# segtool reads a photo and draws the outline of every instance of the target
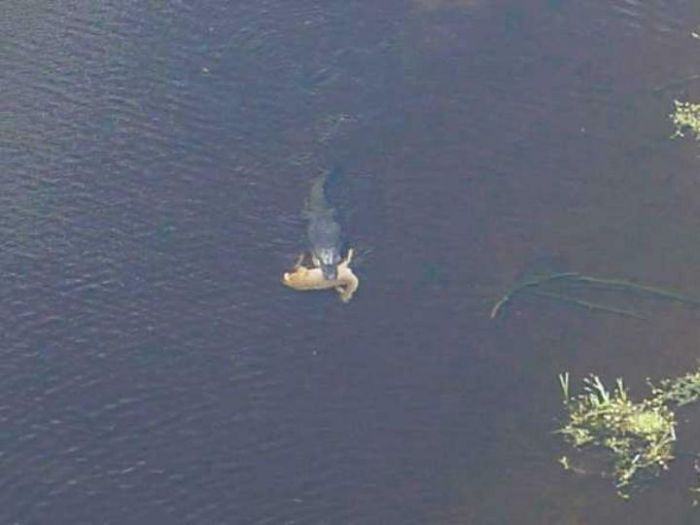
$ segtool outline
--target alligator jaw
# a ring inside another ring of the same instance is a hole
[[[328,280],[337,280],[337,265],[330,265],[322,264],[321,269],[325,279]]]
[[[338,251],[332,248],[323,248],[315,250],[314,254],[314,263],[322,269],[323,274],[326,279],[337,279],[337,266],[341,259]]]

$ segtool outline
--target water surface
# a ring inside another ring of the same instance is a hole
[[[699,332],[697,313],[666,305],[645,305],[653,322],[640,323],[531,299],[516,300],[499,320],[488,319],[494,300],[529,268],[552,263],[585,273],[620,276],[700,294],[699,149],[691,141],[669,141],[672,99],[700,97],[700,83],[684,80],[700,71],[698,44],[689,34],[700,25],[700,8],[691,0],[588,2],[483,0],[186,2],[61,0],[53,3],[8,1],[0,22],[3,78],[0,106],[0,265],[3,285],[0,381],[0,462],[3,472],[0,519],[3,523],[474,524],[694,523],[700,518],[691,506],[692,465],[680,461],[642,496],[625,503],[616,497],[609,481],[562,472],[555,459],[568,451],[553,432],[562,416],[556,374],[622,376],[640,394],[646,378],[678,374],[696,363]],[[329,293],[300,294],[280,286],[278,278],[304,246],[303,203],[314,175],[335,166],[343,170],[336,197],[346,236],[357,251],[361,288],[348,306]],[[691,444],[700,427],[688,423],[680,438]]]

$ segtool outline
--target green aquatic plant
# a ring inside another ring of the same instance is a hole
[[[584,379],[583,393],[573,396],[569,392],[569,374],[565,373],[558,376],[564,397],[564,405],[568,414],[568,420],[558,431],[572,445],[578,449],[598,448],[607,452],[611,462],[611,470],[619,495],[629,498],[629,490],[640,482],[658,476],[661,471],[665,470],[673,459],[673,445],[676,440],[674,413],[658,399],[654,397],[635,402],[630,399],[621,379],[617,380],[615,387],[611,391],[606,388],[598,376],[592,375]],[[559,460],[566,469],[569,463],[565,456]]]
[[[650,382],[653,397],[656,401],[667,405],[681,407],[695,402],[700,400],[700,368],[677,378],[661,380],[658,385],[654,385]]]
[[[595,449],[605,451],[611,465],[610,469],[619,494],[623,497],[628,497],[631,489],[644,481],[653,479],[666,469],[674,458],[674,444],[676,440],[676,422],[675,409],[700,401],[700,366],[698,368],[679,377],[661,380],[656,385],[650,382],[651,395],[636,402],[631,400],[622,380],[618,379],[612,391],[606,388],[598,376],[592,375],[584,379],[583,392],[573,397],[570,392],[569,373],[560,374],[559,381],[562,389],[567,416],[565,424],[558,430],[572,446],[581,451]],[[698,472],[698,486],[691,490],[700,494],[700,472],[697,459],[700,455],[684,453],[695,458]],[[559,461],[566,470],[575,470],[568,457],[564,456]]]
[[[700,104],[688,102],[682,102],[674,99],[674,111],[669,116],[674,124],[675,130],[673,137],[684,137],[686,133],[691,133],[696,140],[700,140]]]
[[[695,370],[687,373],[677,378],[661,380],[657,386],[650,383],[652,390],[652,394],[655,400],[668,406],[684,407],[700,400],[700,367]],[[700,504],[700,454],[694,453],[686,454],[694,458],[694,466],[696,473],[696,486],[690,490],[695,494],[694,506]]]

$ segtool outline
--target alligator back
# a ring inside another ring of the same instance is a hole
[[[341,229],[335,218],[335,211],[329,204],[326,197],[326,185],[328,172],[324,172],[316,178],[312,184],[310,194],[306,204],[305,215],[308,220],[307,234],[313,258],[317,261],[323,271],[324,276],[328,279],[335,279],[337,274],[336,267],[341,259]]]

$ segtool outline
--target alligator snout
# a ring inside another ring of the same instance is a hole
[[[328,265],[322,264],[321,268],[323,275],[326,280],[337,280],[337,266],[333,265]]]
[[[326,279],[333,280],[337,278],[337,266],[341,259],[339,250],[332,248],[321,248],[317,247],[313,250],[313,254],[316,260],[316,264],[321,267],[322,273]]]

